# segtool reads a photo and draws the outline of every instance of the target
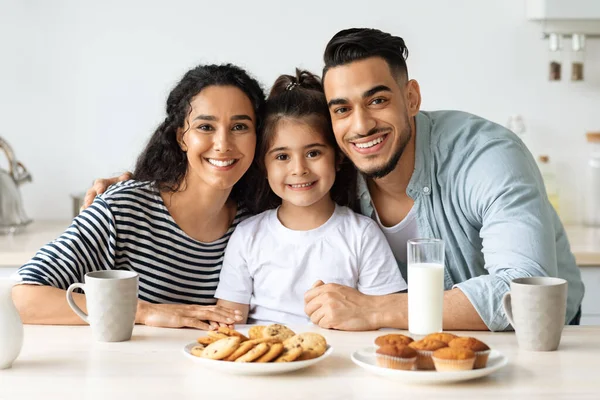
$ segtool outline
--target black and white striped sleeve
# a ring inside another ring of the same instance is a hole
[[[70,284],[83,281],[85,274],[92,271],[111,269],[115,265],[116,243],[116,235],[115,220],[107,203],[98,196],[91,206],[86,209],[75,218],[70,226],[60,237],[41,248],[30,261],[21,267],[18,272],[23,284],[48,285],[66,290]]]

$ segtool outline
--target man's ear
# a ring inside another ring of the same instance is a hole
[[[406,85],[405,94],[406,92],[406,104],[408,115],[413,118],[418,113],[420,109],[421,99],[420,88],[418,82],[415,80],[409,80]]]

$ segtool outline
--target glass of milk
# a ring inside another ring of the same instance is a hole
[[[417,335],[425,335],[442,331],[444,280],[444,242],[439,239],[428,239],[412,239],[407,242],[408,308],[408,328],[411,333]]]

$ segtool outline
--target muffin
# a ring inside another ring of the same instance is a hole
[[[406,345],[400,344],[386,344],[376,349],[377,364],[382,367],[400,370],[412,370],[417,359],[417,351]]]
[[[432,357],[436,370],[441,372],[470,370],[473,369],[476,357],[474,352],[468,348],[446,347],[437,350],[433,353]]]
[[[439,340],[431,339],[422,339],[422,340],[411,342],[409,346],[417,351],[417,359],[416,363],[417,369],[424,370],[434,370],[435,368],[433,361],[431,357],[434,351],[449,346],[444,342]]]
[[[458,336],[450,333],[441,332],[439,333],[433,333],[428,335],[423,338],[426,339],[431,339],[438,340],[444,342],[448,344],[452,339],[458,338]]]
[[[474,352],[476,357],[474,368],[475,369],[485,368],[486,367],[490,352],[490,348],[484,343],[475,338],[469,337],[459,337],[449,342],[449,347],[454,348],[465,348],[470,350]]]
[[[386,335],[380,336],[375,339],[375,345],[379,346],[400,344],[405,345],[409,344],[414,341],[411,337],[400,334],[388,334]]]

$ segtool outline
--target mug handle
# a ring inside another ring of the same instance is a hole
[[[68,287],[66,294],[66,298],[69,305],[76,314],[84,321],[89,324],[88,315],[83,312],[77,305],[73,300],[72,293],[74,289],[79,288],[85,292],[85,285],[81,283],[73,283]]]
[[[511,325],[515,330],[515,326],[513,318],[512,309],[511,294],[512,293],[509,292],[505,293],[502,299],[503,307],[508,320]]]

